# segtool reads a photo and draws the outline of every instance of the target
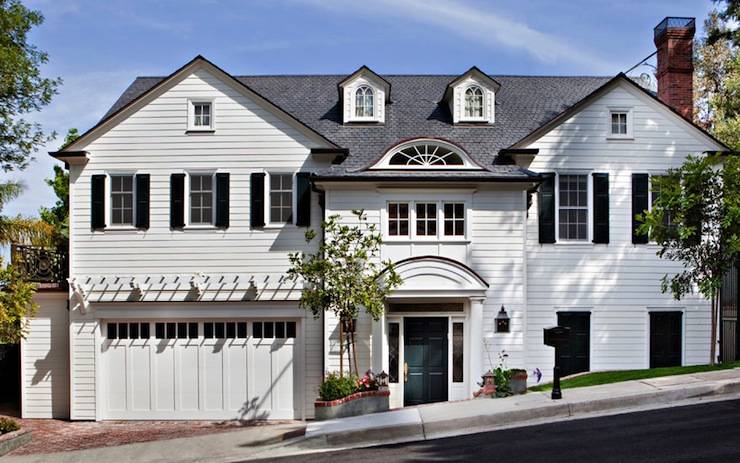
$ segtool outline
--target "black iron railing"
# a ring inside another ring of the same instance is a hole
[[[667,17],[654,28],[654,37],[656,38],[666,31],[668,29],[695,29],[695,19],[690,17]]]
[[[11,250],[11,260],[15,268],[19,269],[28,281],[38,283],[43,287],[52,288],[67,288],[67,283],[68,270],[67,261],[67,253],[62,251],[52,250],[43,247],[20,245],[12,245]]]

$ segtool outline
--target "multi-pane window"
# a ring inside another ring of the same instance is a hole
[[[459,383],[464,381],[464,326],[462,322],[453,322],[452,337],[452,344],[453,382]]]
[[[409,203],[388,203],[388,234],[391,236],[409,236]]]
[[[134,175],[111,175],[111,223],[114,225],[133,225],[134,192],[133,187]]]
[[[466,89],[465,94],[465,101],[464,110],[466,118],[482,118],[484,114],[484,98],[483,93],[480,87],[474,86]]]
[[[275,223],[292,223],[292,212],[293,178],[292,174],[270,174],[270,186],[269,195],[270,203],[269,207],[270,213],[270,222]]]
[[[465,236],[465,207],[464,203],[444,203],[444,236]]]
[[[190,224],[211,224],[213,217],[213,176],[210,174],[192,174],[190,177]]]
[[[396,322],[392,322],[388,324],[388,337],[389,349],[388,353],[389,371],[389,383],[398,383],[399,379],[400,339],[400,325]]]
[[[564,240],[588,240],[588,194],[587,175],[559,175],[559,181],[558,185],[559,191],[559,239]]]
[[[119,339],[150,339],[150,324],[147,322],[140,322],[122,323],[109,322],[107,325],[107,329],[106,338],[110,340]]]
[[[361,118],[369,118],[374,116],[374,94],[372,89],[367,86],[362,86],[357,89],[355,93],[355,116]]]
[[[247,339],[247,322],[204,322],[204,339]]]
[[[278,321],[274,322],[266,321],[264,322],[253,322],[253,337],[257,339],[266,338],[268,339],[273,338],[296,338],[296,322],[290,321],[286,322]]]
[[[192,102],[193,108],[193,127],[198,128],[210,128],[212,119],[212,106],[210,102]]]
[[[416,203],[416,234],[419,236],[437,236],[437,203]]]
[[[627,112],[611,112],[611,135],[628,135],[628,130],[627,119],[628,115]]]

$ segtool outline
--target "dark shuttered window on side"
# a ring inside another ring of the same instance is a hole
[[[538,201],[539,243],[555,243],[555,173],[543,173],[544,180],[540,185],[538,191]]]
[[[296,203],[297,207],[296,222],[296,226],[310,226],[311,205],[311,194],[310,173],[304,172],[300,172],[296,174]]]
[[[101,230],[106,227],[105,214],[105,187],[106,175],[101,174],[91,176],[91,228],[95,230]]]
[[[170,228],[180,228],[184,227],[184,200],[185,178],[185,174],[172,174],[170,181]]]
[[[150,174],[138,174],[135,176],[136,200],[136,211],[135,226],[140,229],[148,229],[150,224]]]
[[[264,213],[265,215],[265,204],[264,200],[265,188],[265,173],[252,173],[250,177],[250,223],[251,227],[263,227],[265,224]]]
[[[638,234],[637,229],[643,223],[636,218],[638,214],[643,214],[648,208],[649,178],[649,174],[632,174],[632,244],[648,244],[648,236],[644,234]]]
[[[594,212],[593,225],[593,243],[602,244],[609,243],[609,177],[607,173],[593,173],[593,208]]]
[[[229,227],[229,212],[230,178],[229,173],[216,173],[216,218],[215,225],[218,227],[225,228]]]

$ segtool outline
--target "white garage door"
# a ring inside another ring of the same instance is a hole
[[[237,320],[233,321],[201,321],[157,321],[151,322],[109,321],[104,324],[104,337],[101,350],[101,395],[103,419],[294,419],[294,354],[296,347],[296,321]]]

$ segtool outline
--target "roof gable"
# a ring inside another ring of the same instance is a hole
[[[363,65],[358,69],[337,84],[340,96],[342,95],[341,88],[352,83],[356,78],[363,77],[374,84],[383,88],[385,95],[385,102],[390,104],[391,98],[390,99],[391,85],[388,81],[373,71],[365,65]]]
[[[462,74],[449,82],[442,97],[442,101],[449,101],[452,95],[454,88],[466,79],[470,78],[494,92],[497,92],[501,86],[499,82],[473,65],[472,67]]]

